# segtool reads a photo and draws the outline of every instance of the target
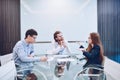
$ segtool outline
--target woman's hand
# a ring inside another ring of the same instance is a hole
[[[87,49],[83,48],[78,49],[82,51],[82,52],[86,52],[86,50]]]

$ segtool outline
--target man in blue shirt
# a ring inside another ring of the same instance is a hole
[[[34,29],[30,29],[26,31],[25,38],[24,40],[21,40],[17,42],[13,49],[13,59],[14,59],[17,70],[21,69],[19,70],[30,69],[25,71],[24,71],[21,73],[25,76],[30,73],[31,73],[31,71],[33,67],[33,62],[46,61],[47,59],[48,58],[44,56],[42,57],[34,57],[34,52],[33,43],[34,43],[36,38],[38,34],[37,33]]]

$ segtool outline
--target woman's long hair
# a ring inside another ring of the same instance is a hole
[[[100,59],[103,65],[104,59],[104,52],[102,43],[100,39],[100,37],[98,33],[92,32],[94,33],[90,33],[90,35],[92,42],[93,45],[99,45],[100,47]],[[92,47],[91,43],[90,45],[89,43],[87,50],[89,53],[91,51]]]

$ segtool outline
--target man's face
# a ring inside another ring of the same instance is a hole
[[[36,35],[30,36],[29,34],[28,37],[29,43],[34,43],[37,37]]]
[[[55,38],[59,41],[62,41],[64,39],[62,33],[58,33],[60,34],[57,34],[57,38]]]

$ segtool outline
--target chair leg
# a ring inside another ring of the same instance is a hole
[[[17,80],[23,80],[21,78],[17,77]]]

